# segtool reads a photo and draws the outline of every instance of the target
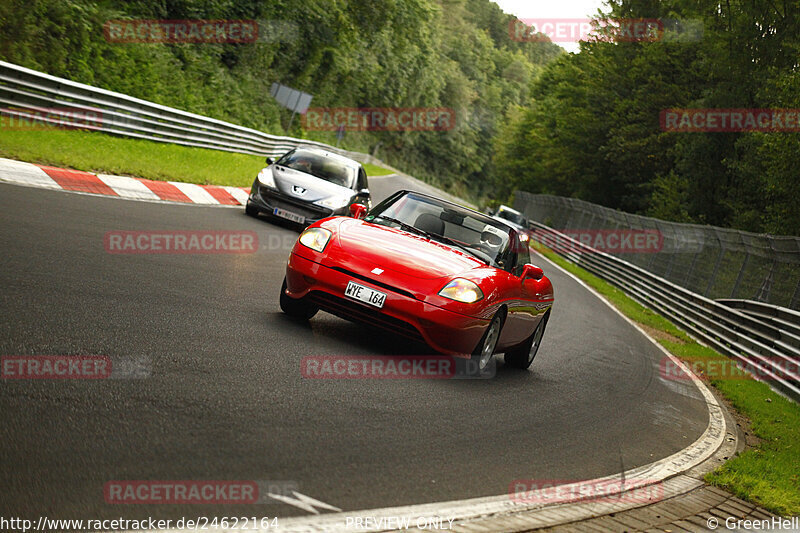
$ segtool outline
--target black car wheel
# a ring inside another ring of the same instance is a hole
[[[533,361],[539,349],[546,327],[550,312],[548,311],[542,318],[534,331],[528,339],[520,345],[510,350],[505,353],[505,364],[511,367],[521,369],[527,369]]]
[[[504,312],[501,310],[496,313],[478,344],[474,350],[472,356],[466,363],[466,374],[473,377],[483,377],[492,374],[494,354],[500,335],[504,321]]]
[[[281,309],[284,313],[293,318],[306,321],[313,317],[318,311],[320,309],[316,306],[307,302],[302,299],[295,299],[290,297],[286,294],[287,286],[286,279],[284,278],[281,289],[280,297],[279,301]]]

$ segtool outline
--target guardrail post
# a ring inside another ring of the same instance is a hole
[[[659,253],[652,253],[649,261],[648,261],[646,269],[652,272],[653,270],[653,265],[658,254]],[[663,239],[663,232],[660,226],[659,225],[657,221],[655,224],[656,228],[661,234]],[[663,244],[663,240],[662,241]]]
[[[577,222],[577,228],[583,228],[583,221],[585,217],[585,212],[582,210],[578,210],[579,216]]]
[[[688,287],[689,280],[692,273],[696,264],[697,260],[701,253],[701,250],[698,250],[694,255],[691,262],[683,281],[683,286]]]
[[[706,289],[703,294],[704,296],[708,297],[711,289],[712,288],[717,276],[719,268],[721,264],[722,258],[724,255],[725,251],[720,242],[720,250],[715,263],[714,269],[711,275],[708,283]]]
[[[670,255],[670,256],[666,271],[664,275],[665,278],[670,279],[671,274],[673,266],[675,260],[676,252],[673,251]],[[665,253],[663,252],[658,252],[661,253]],[[652,255],[656,255],[658,254],[654,254]]]
[[[749,260],[750,256],[750,252],[748,251],[745,256],[736,280],[731,292],[731,298],[736,298],[737,292],[741,282]],[[772,267],[770,271],[772,271]],[[774,268],[774,261],[773,266]]]
[[[589,221],[586,226],[587,229],[594,228],[593,224],[595,223],[595,219],[596,215],[595,216],[594,210],[589,210],[590,217]]]
[[[758,292],[755,297],[756,300],[764,302],[769,302],[772,284],[774,276],[774,270],[776,263],[774,260],[771,264],[770,269],[761,286]]]
[[[793,309],[797,309],[800,305],[800,280],[798,280],[793,296],[790,303],[789,307]]]

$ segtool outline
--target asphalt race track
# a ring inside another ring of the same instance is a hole
[[[104,502],[103,485],[110,480],[283,480],[295,483],[299,492],[347,511],[361,509],[505,494],[514,479],[573,481],[607,475],[664,458],[692,443],[706,428],[708,413],[702,397],[690,382],[666,381],[658,375],[663,354],[617,314],[561,271],[545,268],[555,287],[556,302],[542,348],[529,372],[511,371],[500,362],[494,380],[311,380],[300,375],[300,358],[311,355],[426,354],[425,347],[320,312],[307,327],[288,320],[279,310],[278,295],[286,260],[297,231],[245,216],[244,209],[139,202],[0,184],[2,320],[0,327],[0,355],[100,354],[140,364],[140,374],[122,380],[0,380],[0,479],[4,512],[10,516],[64,518],[175,518],[200,515],[279,516],[308,515],[307,511],[278,502],[231,507],[186,505],[111,505]],[[109,254],[104,250],[104,233],[110,230],[253,230],[263,248],[252,254],[175,255]],[[396,177],[371,180],[377,201],[402,185]]]

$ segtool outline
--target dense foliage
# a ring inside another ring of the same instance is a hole
[[[800,108],[799,24],[800,4],[797,0],[699,1],[612,0],[608,5],[610,19],[649,18],[676,19],[703,29],[701,33],[683,39],[646,42],[582,42],[580,54],[568,54],[549,64],[533,84],[530,104],[512,111],[496,140],[496,183],[502,198],[517,189],[577,197],[623,210],[672,220],[698,222],[780,234],[800,234],[800,178],[800,134],[785,132],[665,132],[659,125],[659,111],[670,108]]]
[[[0,3],[0,59],[56,75],[282,135],[289,122],[289,112],[278,107],[268,92],[275,81],[313,94],[313,106],[360,107],[447,107],[457,111],[458,125],[449,132],[393,132],[347,133],[341,146],[371,152],[394,165],[460,191],[479,195],[490,186],[492,140],[510,105],[524,104],[535,71],[563,51],[551,43],[522,44],[509,38],[509,16],[488,0],[142,0],[128,2],[93,0],[5,0]],[[107,41],[102,30],[105,22],[120,19],[256,19],[268,30],[255,44],[121,44]],[[289,134],[335,142],[334,133],[304,132],[296,119]]]
[[[516,42],[509,37],[510,17],[488,0],[268,0],[140,0],[122,3],[103,0],[6,0],[0,4],[0,58],[42,71],[271,132],[336,142],[335,133],[306,131],[297,119],[288,133],[289,114],[269,96],[269,86],[276,81],[314,94],[314,107],[447,107],[457,111],[457,127],[447,132],[347,132],[341,146],[373,153],[398,167],[475,198],[488,194],[504,201],[516,188],[578,197],[612,207],[672,220],[698,222],[776,233],[800,234],[800,209],[794,208],[800,193],[800,133],[682,133],[661,131],[658,112],[667,108],[800,108],[800,72],[798,68],[798,1],[610,0],[608,19],[656,18],[681,21],[702,31],[687,38],[649,42],[584,42],[580,54],[565,54],[550,42]],[[268,29],[257,44],[120,44],[106,41],[102,24],[117,19],[255,19]]]

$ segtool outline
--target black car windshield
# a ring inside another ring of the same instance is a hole
[[[526,222],[524,216],[520,213],[501,208],[497,213],[498,217],[508,220],[516,224],[521,226],[525,226]]]
[[[338,160],[333,157],[308,150],[294,150],[283,156],[276,164],[288,168],[300,171],[343,187],[352,188],[357,172],[357,167]]]
[[[501,223],[475,211],[444,201],[410,192],[403,192],[392,196],[377,206],[365,217],[366,221],[402,229],[428,237],[465,252],[495,267],[503,268],[505,260],[508,255],[511,238],[508,228]]]

